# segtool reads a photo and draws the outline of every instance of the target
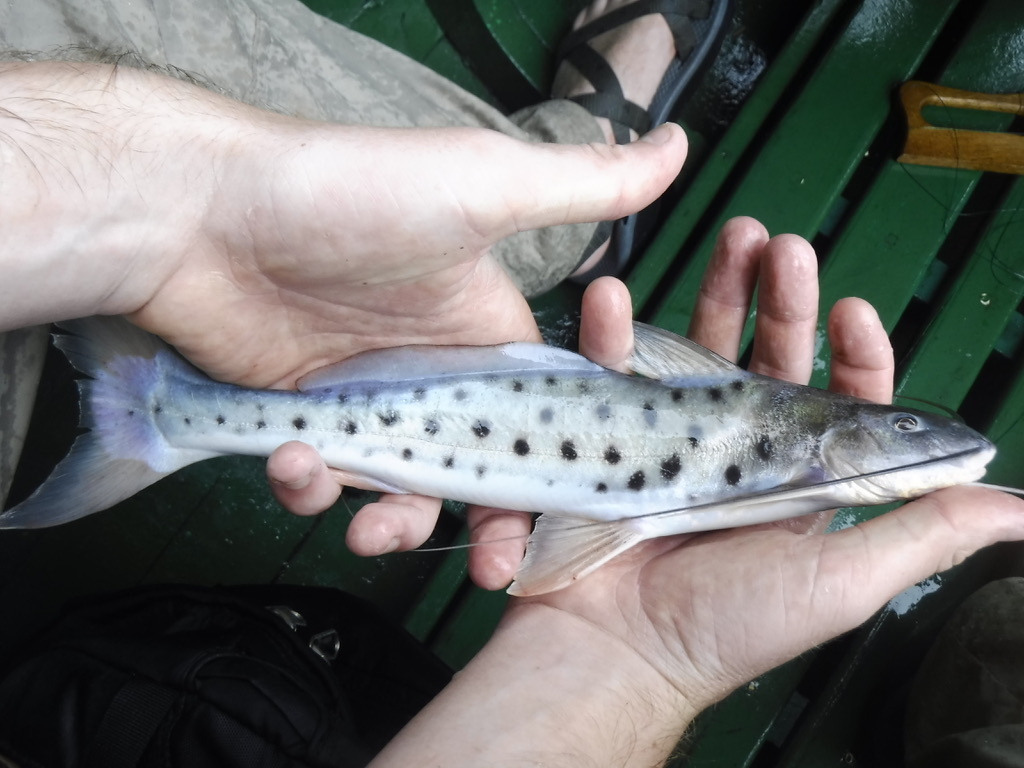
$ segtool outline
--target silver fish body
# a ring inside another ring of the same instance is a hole
[[[985,438],[958,422],[933,415],[887,407],[750,374],[690,342],[647,326],[637,326],[636,377],[609,371],[569,352],[535,344],[510,344],[497,347],[416,347],[370,352],[306,376],[295,391],[253,390],[212,381],[150,336],[116,320],[76,321],[58,343],[76,366],[94,378],[83,383],[83,424],[91,429],[37,494],[0,516],[0,528],[51,525],[102,509],[189,463],[221,454],[267,455],[289,439],[313,444],[328,463],[362,479],[364,486],[395,493],[416,493],[542,514],[512,592],[536,593],[564,586],[644,538],[760,522],[840,505],[880,503],[979,478],[995,450]]]

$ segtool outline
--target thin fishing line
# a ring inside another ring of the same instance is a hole
[[[971,487],[984,488],[1022,497],[1024,497],[1024,489],[1019,489],[1007,486],[978,482],[965,483],[965,485]]]

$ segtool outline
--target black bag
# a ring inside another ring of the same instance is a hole
[[[370,605],[337,590],[310,587],[258,586],[229,588],[145,587],[109,596],[75,601],[50,628],[31,641],[0,676],[0,754],[25,768],[256,768],[362,766],[451,679],[451,671],[405,631],[382,618]]]

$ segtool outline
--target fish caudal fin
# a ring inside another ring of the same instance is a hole
[[[525,558],[507,592],[515,596],[539,595],[566,587],[587,575],[617,555],[647,538],[627,521],[602,522],[546,514],[537,519],[534,531],[529,539]]]
[[[122,319],[97,317],[62,324],[76,335],[58,335],[55,342],[75,367],[93,378],[79,382],[81,418],[80,425],[90,431],[78,437],[71,450],[42,485],[27,500],[0,514],[0,528],[35,528],[53,526],[105,509],[127,498],[181,467],[215,454],[200,451],[176,449],[165,442],[154,420],[153,390],[168,368],[188,369],[188,364],[181,360],[161,342]]]

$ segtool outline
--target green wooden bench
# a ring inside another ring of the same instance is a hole
[[[795,232],[813,241],[820,256],[823,308],[844,295],[859,295],[875,304],[897,347],[900,393],[956,409],[995,439],[1001,450],[989,476],[994,483],[1022,484],[1024,381],[1020,375],[1024,270],[1024,187],[1015,177],[897,164],[902,128],[893,96],[899,83],[914,78],[987,92],[1024,92],[1024,66],[1005,58],[1024,25],[1024,7],[1016,0],[805,0],[780,9],[740,0],[735,27],[705,85],[680,114],[694,144],[690,163],[668,199],[661,228],[627,275],[640,318],[684,333],[716,230],[730,215],[755,215],[774,233]],[[458,668],[486,641],[506,602],[503,593],[482,593],[466,581],[464,553],[428,553],[361,559],[347,553],[342,542],[348,517],[367,497],[349,493],[333,510],[313,520],[288,516],[268,497],[259,460],[221,459],[186,469],[114,509],[58,529],[0,535],[0,605],[4,606],[0,653],[68,596],[144,583],[179,581],[206,583],[279,582],[336,585],[371,599]],[[892,713],[919,654],[953,605],[1004,566],[998,548],[909,591],[852,634],[754,681],[700,718],[677,765],[718,767],[894,764]],[[513,109],[542,95],[551,74],[553,49],[584,0],[397,0],[307,0],[313,9],[404,51],[495,104]],[[31,485],[59,455],[49,438],[50,423],[71,423],[67,369],[50,355],[20,482]],[[542,323],[556,324],[577,305],[579,292],[567,286],[536,302]],[[1007,131],[1010,118],[989,113],[933,114],[947,125]],[[445,514],[433,543],[457,543],[466,539],[457,510]],[[880,510],[842,510],[837,524],[853,524]],[[822,345],[815,382],[823,385],[829,354]]]

